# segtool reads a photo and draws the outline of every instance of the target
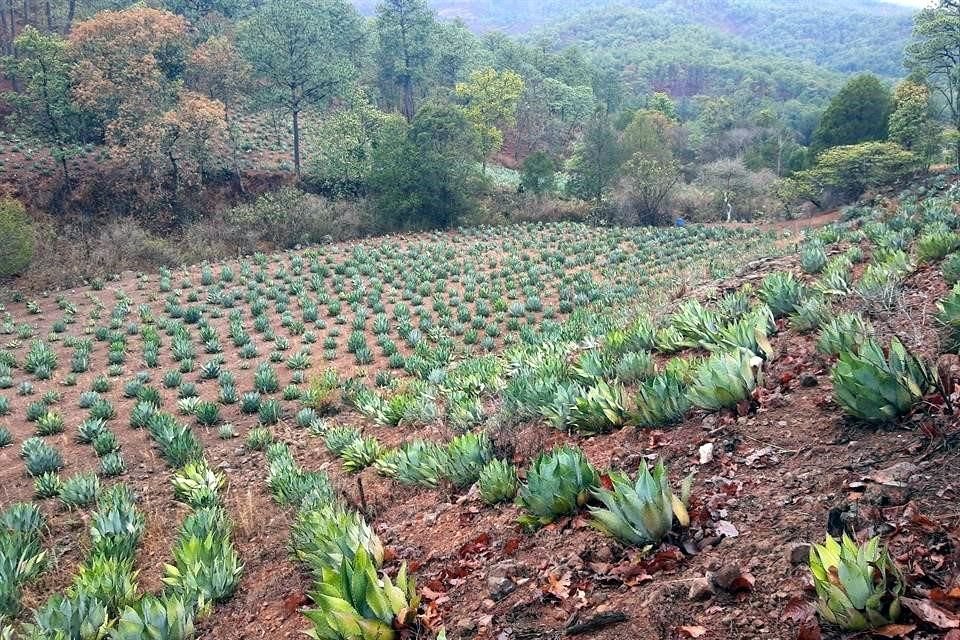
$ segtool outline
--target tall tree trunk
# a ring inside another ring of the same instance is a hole
[[[53,31],[53,25],[52,12],[51,7],[50,0],[45,0],[44,9],[45,7],[45,15],[47,30],[51,32]]]
[[[13,35],[12,32],[12,27],[8,28],[7,17],[6,12],[0,9],[0,30],[2,30],[3,37],[3,41],[0,45],[0,52],[9,55],[12,48]]]
[[[292,112],[293,136],[293,150],[295,171],[298,181],[301,177],[301,167],[300,144],[299,117],[299,109],[293,109]]]
[[[238,186],[240,193],[245,193],[245,188],[243,182],[242,173],[239,161],[238,150],[238,142],[234,125],[229,108],[225,105],[224,115],[228,138],[230,142],[232,162]]]
[[[71,189],[71,184],[67,158],[65,154],[61,148],[60,155],[60,162],[62,169],[64,181],[68,194]]]
[[[68,12],[66,20],[64,27],[64,33],[68,32],[72,24],[75,15],[76,7],[76,0],[68,0]]]
[[[16,58],[16,50],[13,44],[13,42],[17,34],[16,24],[17,26],[14,4],[14,0],[8,0],[9,30],[10,36],[10,40],[8,44],[9,48],[9,53]],[[15,75],[11,75],[10,78],[12,87],[15,92],[19,92],[19,81]]]
[[[408,76],[406,76],[403,81],[403,114],[408,122],[412,121],[415,114],[414,89],[412,79]]]

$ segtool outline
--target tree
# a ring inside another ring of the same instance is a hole
[[[163,4],[171,11],[186,18],[199,39],[221,36],[229,27],[229,21],[238,19],[249,11],[253,2],[249,0],[164,0]]]
[[[252,17],[241,25],[238,44],[244,55],[263,78],[265,101],[286,111],[291,117],[294,167],[297,177],[301,177],[301,142],[300,117],[304,109],[343,94],[346,88],[357,78],[365,44],[361,18],[352,5],[344,0],[267,0]]]
[[[538,196],[553,192],[556,187],[556,164],[550,156],[542,151],[538,151],[525,158],[522,167],[520,183],[522,189]]]
[[[934,120],[930,90],[926,85],[908,79],[898,85],[894,94],[894,108],[889,121],[889,132],[890,140],[897,143],[904,148],[915,153],[928,166],[938,149],[940,142],[940,127]]]
[[[671,120],[676,121],[678,117],[676,104],[669,95],[663,92],[655,92],[649,100],[647,108],[652,111],[659,112]]]
[[[755,212],[765,208],[763,204],[770,194],[771,186],[776,182],[776,176],[769,170],[751,172],[740,158],[723,158],[703,166],[697,182],[713,194],[713,202],[716,212],[723,216],[727,222],[738,220],[750,220]]]
[[[791,200],[802,198],[808,199],[819,205],[825,193],[829,192],[849,201],[853,201],[869,189],[892,185],[910,176],[918,166],[917,156],[894,143],[873,141],[854,145],[834,147],[823,152],[817,159],[816,165],[811,169],[799,172],[792,178],[783,181],[780,191],[782,199]]]
[[[863,142],[883,140],[887,138],[888,122],[892,107],[890,93],[874,75],[864,74],[852,78],[831,101],[824,113],[813,135],[813,147],[815,155],[830,147],[855,145]]]
[[[524,86],[523,80],[518,74],[510,70],[499,72],[489,66],[471,74],[468,82],[457,84],[455,89],[458,97],[465,102],[465,116],[474,125],[479,135],[484,173],[488,156],[501,148],[503,140],[502,126],[515,126],[517,105]]]
[[[570,86],[555,78],[527,78],[517,109],[513,156],[516,160],[523,154],[538,150],[545,150],[555,153],[562,153],[580,125],[591,115],[596,107],[592,89],[588,86]]]
[[[183,92],[174,106],[159,117],[142,124],[137,136],[115,150],[116,158],[138,164],[142,177],[151,178],[158,185],[169,184],[169,190],[176,195],[184,185],[200,183],[214,148],[222,133],[224,117],[222,104],[197,93]]]
[[[225,36],[216,36],[203,43],[194,50],[188,62],[187,77],[192,87],[206,95],[213,100],[219,101],[223,107],[224,121],[225,128],[230,145],[231,159],[238,186],[243,190],[242,175],[239,159],[240,132],[233,115],[240,107],[253,86],[252,77],[252,68],[248,62],[242,58],[234,43]]]
[[[389,83],[399,88],[402,98],[401,112],[409,122],[415,114],[415,86],[423,81],[434,54],[435,23],[432,13],[424,0],[385,0],[377,6],[376,26],[378,37],[378,60],[381,77]]]
[[[914,73],[920,76],[942,97],[950,116],[951,125],[960,132],[960,3],[956,0],[940,0],[938,6],[925,9],[919,13],[915,19],[912,41],[907,47],[905,65]],[[954,136],[954,151],[956,167],[960,172],[960,136]]]
[[[646,109],[638,111],[624,131],[623,144],[626,153],[630,155],[641,153],[646,157],[659,159],[664,162],[668,162],[674,158],[674,149],[678,144],[678,132],[676,122],[659,110]]]
[[[372,160],[375,147],[379,144],[384,130],[396,125],[395,120],[402,116],[386,114],[373,106],[362,92],[358,91],[345,106],[326,116],[317,126],[317,151],[310,165],[310,178],[322,191],[338,196],[362,193],[365,189],[372,167]]]
[[[370,184],[379,223],[385,229],[443,228],[452,225],[475,206],[472,195],[476,156],[480,140],[461,109],[451,105],[428,105],[420,109],[409,127],[395,122],[384,129],[380,142],[374,149]]]
[[[432,70],[434,81],[444,86],[454,86],[463,79],[469,66],[482,55],[479,41],[460,20],[455,21],[434,23],[435,39],[435,51],[432,61]]]
[[[634,154],[624,167],[622,182],[624,193],[622,205],[632,222],[643,225],[662,225],[671,222],[666,206],[669,197],[674,191],[681,178],[680,165],[674,160],[664,161],[657,157],[649,156],[641,152]]]
[[[593,201],[595,205],[601,205],[604,196],[618,173],[622,155],[621,146],[607,114],[601,109],[587,123],[581,140],[576,146],[567,168],[569,176],[566,187],[569,194],[587,200]]]
[[[17,37],[14,44],[18,56],[6,59],[4,67],[6,73],[19,79],[20,91],[5,94],[4,98],[13,108],[11,122],[14,127],[30,137],[41,140],[52,147],[54,158],[60,163],[65,181],[69,185],[68,159],[78,152],[77,144],[83,141],[86,121],[83,114],[71,98],[71,62],[68,54],[66,41],[56,34],[44,34],[29,25]]]
[[[105,124],[107,137],[112,144],[122,144],[137,136],[142,123],[169,108],[177,99],[178,86],[174,79],[183,70],[186,48],[186,23],[183,18],[169,12],[138,6],[120,11],[104,11],[74,26],[69,35],[69,51],[75,62],[73,69],[74,97],[79,105],[96,113]]]

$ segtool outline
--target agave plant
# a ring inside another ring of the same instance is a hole
[[[817,329],[829,320],[833,314],[830,303],[820,296],[811,296],[799,304],[790,317],[790,326],[796,331],[802,333],[809,332]]]
[[[384,551],[381,541],[359,513],[337,505],[326,505],[317,509],[301,510],[291,528],[291,544],[297,558],[311,569],[317,577],[322,576],[322,569],[339,567],[344,558],[352,558],[362,548],[373,563],[378,567],[382,564]]]
[[[100,640],[106,637],[110,629],[111,623],[106,606],[94,597],[84,592],[73,594],[69,593],[65,595],[55,594],[47,602],[34,612],[33,622],[24,625],[24,638],[52,639],[67,638],[71,640]]]
[[[98,555],[91,558],[87,563],[80,565],[71,587],[71,592],[76,595],[87,594],[103,604],[113,616],[125,607],[135,601],[137,596],[137,572],[133,570],[132,559]]]
[[[528,513],[520,518],[521,524],[529,527],[548,524],[558,517],[572,514],[587,503],[590,493],[599,483],[598,473],[588,461],[580,449],[568,446],[564,446],[539,455],[527,473],[526,482],[520,486],[517,501]]]
[[[106,510],[102,509],[93,515],[90,531],[92,544],[91,549],[91,556],[133,559],[135,549],[145,529],[145,521],[143,516],[132,503],[124,505],[118,504]]]
[[[356,441],[361,439],[361,435],[358,428],[343,425],[329,429],[324,437],[324,441],[326,446],[330,452],[337,456],[341,455],[344,450]]]
[[[100,491],[100,482],[96,475],[92,473],[78,473],[64,481],[59,494],[60,499],[63,504],[68,507],[84,507],[93,504],[96,500]]]
[[[811,242],[802,247],[800,253],[800,265],[804,272],[810,274],[815,274],[821,272],[824,268],[827,262],[827,256],[825,251],[823,245],[818,242]]]
[[[874,332],[872,325],[859,314],[840,314],[832,318],[822,325],[816,345],[819,352],[826,355],[835,356],[844,351],[855,352]]]
[[[839,354],[839,359],[832,371],[833,391],[834,399],[848,415],[869,422],[883,422],[893,420],[910,412],[915,404],[923,398],[933,383],[932,375],[924,363],[909,352],[895,337],[890,344],[889,355],[885,356],[882,347],[872,339],[865,341],[858,352],[847,351]]]
[[[670,318],[671,326],[675,327],[685,339],[695,344],[715,342],[718,334],[723,324],[722,319],[719,313],[705,307],[695,299],[690,299],[681,304],[679,308]]]
[[[356,473],[361,471],[371,465],[378,459],[382,452],[382,448],[378,440],[372,436],[367,437],[360,437],[356,439],[344,448],[339,454],[343,461],[344,470],[350,473]]]
[[[274,443],[268,451],[269,471],[267,479],[267,483],[271,493],[276,501],[280,504],[298,505],[306,509],[306,502],[308,498],[326,503],[332,501],[334,492],[328,477],[322,472],[307,472],[297,466],[285,445],[281,443]],[[275,451],[274,455],[269,455],[271,450]]]
[[[645,461],[633,483],[623,472],[611,472],[609,476],[613,489],[600,488],[592,493],[605,507],[590,507],[592,522],[598,529],[628,544],[641,545],[658,543],[672,529],[674,516],[682,527],[689,526],[689,517],[685,506],[690,487],[691,477],[686,480],[679,498],[672,492],[664,465],[660,460],[651,473]]]
[[[693,405],[712,411],[735,407],[741,402],[748,399],[758,384],[762,359],[745,349],[741,349],[737,352],[716,354],[700,366],[688,391],[688,398]]]
[[[482,432],[468,432],[451,440],[447,446],[446,465],[444,471],[446,478],[457,488],[468,487],[477,481],[483,468],[492,457],[492,447],[488,436]]]
[[[764,278],[759,289],[759,294],[761,298],[769,307],[775,317],[779,318],[792,314],[806,297],[805,286],[791,273],[773,273]]]
[[[917,254],[920,260],[924,262],[935,262],[940,260],[960,247],[960,235],[945,228],[939,228],[928,232],[921,236],[917,240]]]
[[[946,340],[945,348],[951,351],[956,351],[960,346],[960,283],[957,283],[942,301],[937,303],[938,311],[936,318],[939,324],[943,327]]]
[[[686,392],[686,385],[678,374],[669,371],[665,371],[640,385],[635,400],[636,407],[631,418],[638,426],[655,428],[669,425],[681,421],[691,405]]]
[[[339,568],[325,568],[311,596],[317,607],[303,612],[313,624],[313,628],[306,631],[307,635],[318,640],[341,640],[346,637],[361,640],[393,640],[398,637],[397,629],[401,629],[412,622],[419,607],[419,597],[416,592],[415,580],[407,575],[406,566],[402,565],[394,581],[385,575],[378,577],[376,567],[362,547],[353,558],[344,558]]]
[[[110,640],[141,640],[147,638],[151,640],[192,640],[195,636],[193,612],[189,604],[176,595],[166,595],[159,597],[146,595],[134,604],[126,607],[120,615],[115,628],[111,633]]]
[[[900,598],[905,588],[902,575],[876,536],[861,546],[845,534],[840,543],[828,536],[823,545],[813,545],[810,552],[809,563],[818,597],[817,608],[821,616],[827,621],[849,631],[861,631],[894,623],[899,617],[901,610]]]
[[[201,460],[188,463],[172,476],[171,481],[173,485],[176,499],[188,504],[195,508],[219,505],[219,492],[227,481],[223,474],[210,469],[205,461]]]
[[[570,411],[570,424],[579,433],[590,434],[602,433],[623,426],[627,416],[622,386],[618,383],[610,384],[599,378],[595,383],[576,399]]]
[[[445,474],[447,453],[444,448],[432,442],[423,440],[414,440],[403,445],[398,449],[394,461],[396,468],[395,478],[399,483],[429,487],[437,487]]]
[[[164,583],[170,586],[174,593],[182,596],[185,600],[198,603],[198,608],[202,609],[210,603],[223,602],[232,595],[239,581],[243,568],[238,555],[229,539],[212,533],[203,538],[193,536],[181,540],[174,549],[174,564],[165,565]]]
[[[518,485],[517,469],[514,465],[499,459],[494,459],[487,463],[480,472],[478,480],[478,486],[481,498],[486,504],[492,505],[514,499],[517,493]]]
[[[709,344],[705,345],[709,348],[722,350],[744,348],[767,360],[772,360],[775,354],[768,338],[775,331],[776,327],[772,312],[767,305],[761,303],[751,311],[743,313],[740,317],[724,326],[717,337],[718,341],[716,345]]]

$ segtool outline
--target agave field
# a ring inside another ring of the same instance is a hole
[[[954,371],[942,357],[960,345],[960,247],[953,190],[923,201],[908,197],[887,208],[854,208],[834,224],[791,237],[748,227],[625,229],[566,224],[512,226],[393,237],[124,277],[58,295],[19,294],[3,308],[0,357],[0,611],[4,638],[234,638],[311,636],[317,639],[635,637],[790,637],[902,626],[923,635],[956,618],[949,590],[960,592],[951,508],[950,442]]]

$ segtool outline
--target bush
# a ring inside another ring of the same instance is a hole
[[[357,205],[350,203],[334,203],[291,187],[285,187],[276,191],[263,194],[252,202],[234,207],[225,213],[225,220],[236,227],[234,237],[227,240],[239,245],[241,251],[249,253],[258,248],[260,242],[268,242],[278,248],[290,248],[296,245],[346,239],[360,235],[371,228],[372,223]]]
[[[792,178],[782,181],[780,189],[781,198],[787,202],[805,198],[819,203],[826,192],[831,192],[848,201],[854,200],[868,190],[892,185],[912,175],[918,167],[918,157],[893,142],[866,142],[860,144],[830,148],[818,156],[816,165],[811,169],[799,172]]]
[[[34,237],[33,226],[22,203],[12,198],[5,198],[0,201],[0,277],[12,276],[20,272],[29,265],[33,257],[34,245]]]

